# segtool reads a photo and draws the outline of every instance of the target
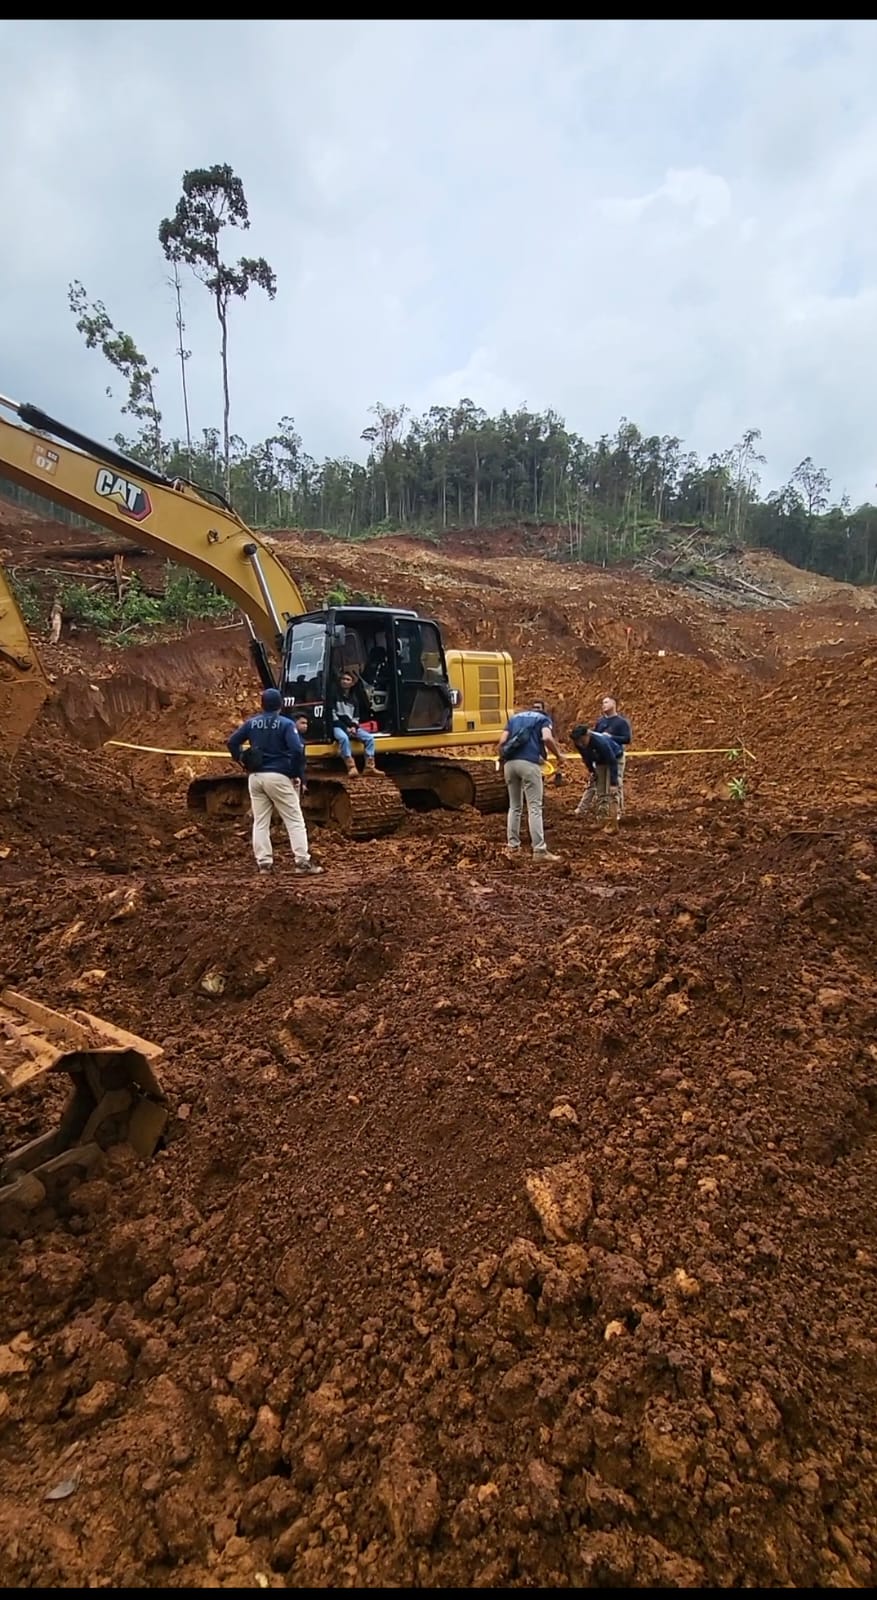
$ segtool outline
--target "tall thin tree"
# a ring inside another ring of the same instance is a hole
[[[211,294],[221,331],[221,356],[224,409],[223,417],[224,471],[226,497],[230,497],[230,401],[228,371],[228,313],[232,297],[245,298],[253,284],[261,287],[272,301],[276,293],[276,275],[265,258],[240,258],[234,266],[223,261],[220,252],[220,234],[225,226],[249,229],[249,213],[243,183],[226,164],[188,171],[183,175],[182,192],[173,217],[163,219],[159,227],[159,239],[167,260],[187,264]]]
[[[173,259],[171,264],[173,269],[172,277],[169,282],[175,293],[175,317],[178,339],[177,354],[180,361],[182,394],[183,400],[189,476],[193,474],[192,446],[186,365],[191,356],[191,351],[185,348],[184,338],[185,330],[182,309],[182,289],[178,259]]]

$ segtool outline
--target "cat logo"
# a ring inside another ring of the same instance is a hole
[[[115,501],[123,512],[134,521],[141,522],[151,514],[152,508],[151,500],[146,490],[111,469],[103,468],[98,472],[95,482],[95,488],[98,495]]]

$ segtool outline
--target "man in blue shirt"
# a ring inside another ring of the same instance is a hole
[[[622,815],[624,807],[624,780],[626,753],[632,741],[632,732],[629,720],[618,713],[616,699],[606,695],[601,702],[601,714],[594,726],[594,732],[608,735],[622,747],[617,763],[618,773],[618,815]],[[592,803],[597,800],[596,773],[577,810],[577,814],[583,814],[588,808],[585,802]]]
[[[589,809],[592,793],[596,802],[598,817],[607,815],[614,799],[616,818],[620,818],[621,811],[618,792],[619,776],[619,761],[623,753],[623,747],[616,739],[605,733],[599,733],[580,723],[571,731],[571,739],[593,779],[576,809],[576,815],[583,815]]]
[[[263,713],[250,717],[233,732],[227,741],[232,758],[248,772],[248,786],[253,819],[252,847],[260,873],[269,873],[274,865],[271,832],[272,815],[276,810],[286,827],[298,874],[311,875],[322,873],[324,869],[312,862],[299,793],[305,769],[305,746],[293,722],[281,715],[282,697],[277,688],[266,688],[261,696]]]
[[[556,861],[561,859],[548,851],[544,836],[543,813],[544,786],[542,768],[546,749],[561,759],[561,752],[554,737],[550,719],[543,710],[533,708],[512,714],[499,741],[499,756],[509,796],[509,806],[507,818],[507,851],[514,857],[521,848],[520,834],[523,803],[526,802],[528,826],[534,861],[541,863]]]
[[[618,712],[616,700],[610,696],[604,696],[601,706],[601,714],[594,726],[594,732],[610,735],[622,747],[618,762],[618,786],[619,814],[623,811],[624,797],[624,775],[627,750],[632,742],[632,732],[629,720]]]

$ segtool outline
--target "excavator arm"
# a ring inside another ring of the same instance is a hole
[[[253,641],[261,646],[254,651],[263,681],[273,682],[267,651],[280,652],[286,622],[308,610],[297,584],[269,546],[249,529],[221,496],[212,497],[186,481],[170,479],[80,434],[31,405],[19,403],[0,395],[0,406],[17,414],[19,423],[0,418],[0,476],[199,573],[226,594],[245,613]],[[4,646],[3,623],[0,619],[0,646]]]

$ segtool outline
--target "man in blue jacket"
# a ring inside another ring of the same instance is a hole
[[[499,741],[499,756],[509,797],[507,821],[507,851],[512,856],[519,854],[521,843],[520,834],[523,804],[526,803],[528,826],[534,861],[541,863],[557,861],[559,857],[548,851],[544,835],[543,812],[544,783],[542,769],[546,749],[561,759],[561,753],[553,734],[551,720],[544,711],[534,705],[529,710],[513,713]]]
[[[616,699],[606,695],[601,702],[601,714],[594,726],[594,732],[609,735],[622,747],[618,760],[618,814],[622,815],[624,807],[624,780],[626,753],[632,742],[632,732],[629,720],[618,712]],[[585,794],[591,794],[591,788]]]
[[[618,783],[619,779],[618,768],[623,749],[622,745],[608,734],[595,732],[585,724],[579,724],[572,731],[570,737],[595,782],[593,790],[598,816],[607,816],[614,799],[616,818],[620,817]],[[590,783],[576,810],[576,815],[583,815],[589,808],[592,790]]]
[[[253,819],[252,847],[260,873],[269,873],[274,865],[271,832],[272,815],[276,810],[286,827],[295,862],[295,872],[304,875],[317,875],[325,870],[312,862],[299,794],[305,770],[305,747],[294,723],[281,714],[282,696],[276,688],[266,688],[261,696],[262,712],[247,719],[232,733],[227,742],[232,758],[248,772],[248,786]]]

